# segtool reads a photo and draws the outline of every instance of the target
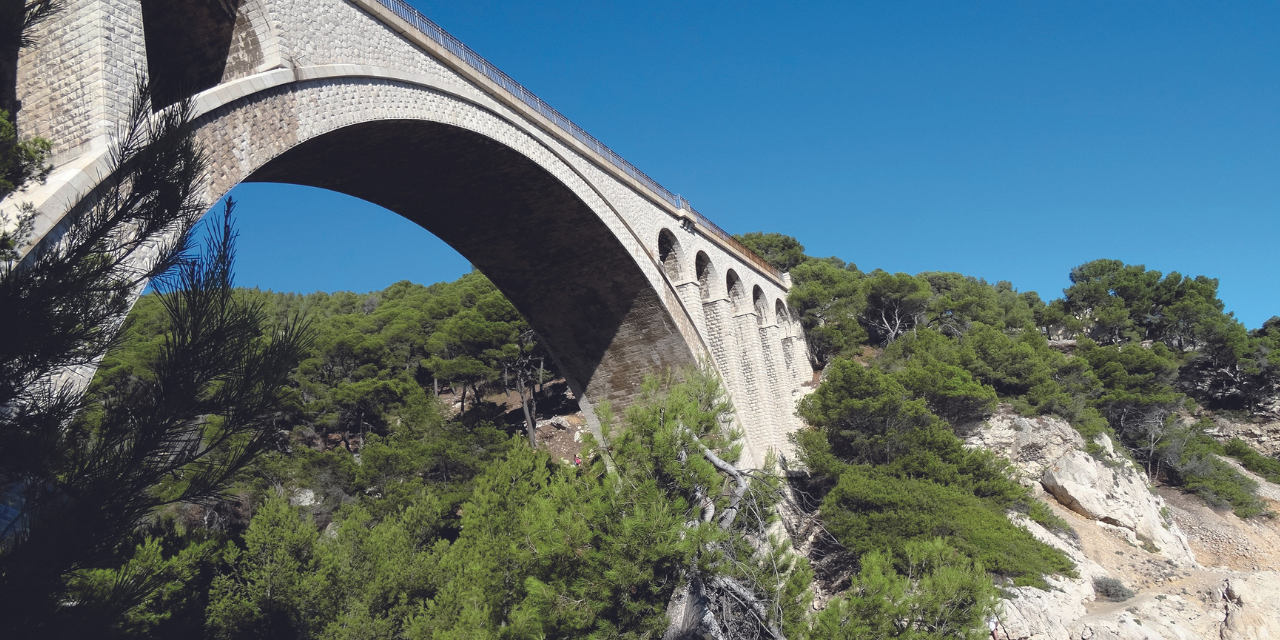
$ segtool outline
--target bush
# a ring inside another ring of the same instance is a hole
[[[1271,482],[1280,484],[1280,460],[1266,457],[1259,453],[1242,440],[1235,437],[1224,446],[1224,453],[1239,460],[1246,469],[1258,474]]]
[[[998,593],[981,566],[948,546],[942,540],[934,539],[909,543],[904,554],[896,558],[889,553],[871,552],[862,557],[860,570],[844,594],[832,600],[817,617],[810,637],[816,640],[849,640],[867,638],[910,638],[918,640],[969,639],[977,640],[986,636],[985,621],[996,611]]]
[[[893,377],[917,398],[924,399],[930,410],[953,425],[979,420],[994,410],[997,403],[997,396],[995,390],[978,382],[964,369],[934,359],[915,359],[904,368],[894,373]]]
[[[1093,580],[1093,586],[1096,594],[1109,600],[1115,602],[1123,602],[1133,597],[1135,593],[1124,585],[1120,580],[1108,577],[1100,577]]]
[[[1012,578],[1016,584],[1046,588],[1044,574],[1071,574],[1074,566],[1063,554],[1039,542],[1027,531],[1012,524],[998,508],[965,490],[928,481],[890,476],[880,469],[864,466],[850,466],[824,501],[822,511],[827,528],[844,545],[858,555],[886,549],[898,555],[905,553],[909,543],[939,538],[995,575]]]
[[[895,379],[874,368],[865,368],[855,361],[840,359],[828,366],[823,384],[799,404],[798,413],[809,424],[825,432],[833,454],[847,462],[884,463],[909,450],[903,440],[904,434],[914,429],[939,424],[939,419],[929,411],[924,401],[911,398],[911,394]]]
[[[1157,454],[1167,474],[1168,483],[1195,494],[1212,506],[1218,508],[1231,507],[1237,516],[1245,518],[1271,513],[1266,506],[1256,495],[1257,483],[1246,477],[1217,456],[1224,453],[1225,449],[1204,432],[1205,422],[1177,429],[1169,435]]]

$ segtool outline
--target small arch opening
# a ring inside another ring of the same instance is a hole
[[[695,257],[695,266],[696,276],[699,282],[701,299],[704,301],[710,299],[713,270],[710,258],[705,252],[699,251]]]
[[[791,326],[789,314],[785,305],[781,299],[775,299],[775,317],[777,322],[783,330],[783,334],[789,336],[790,334]]]
[[[726,290],[730,299],[732,310],[735,314],[744,310],[745,302],[745,295],[744,286],[741,280],[733,270],[728,270],[726,278]]]
[[[664,228],[659,232],[658,243],[658,257],[669,280],[674,283],[680,281],[681,270],[679,245],[673,233],[669,230]]]
[[[757,315],[757,324],[763,325],[768,321],[767,312],[767,305],[766,298],[763,291],[758,285],[753,288],[753,303],[754,309]]]

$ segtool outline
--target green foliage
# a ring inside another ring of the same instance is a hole
[[[814,365],[821,368],[834,358],[843,355],[850,355],[868,340],[868,334],[859,319],[866,307],[860,284],[863,277],[854,265],[845,265],[823,260],[809,260],[791,269],[793,285],[788,295],[788,306],[799,316]]]
[[[817,618],[811,637],[824,640],[877,640],[883,638],[913,638],[923,640],[960,638],[977,640],[986,636],[985,620],[995,613],[998,593],[985,574],[983,565],[952,549],[940,538],[908,542],[898,555],[872,551],[862,556],[860,570],[845,594],[831,601]]]
[[[689,573],[729,576],[780,602],[782,624],[803,626],[803,597],[812,574],[779,543],[762,555],[741,537],[751,524],[723,528],[698,516],[704,508],[727,513],[730,498],[721,490],[729,479],[699,451],[699,442],[715,449],[722,460],[734,460],[739,452],[722,425],[729,408],[714,377],[690,374],[683,384],[646,382],[644,399],[628,408],[624,424],[607,425],[615,437],[582,468],[562,465],[517,439],[505,440],[498,455],[489,459],[460,503],[451,502],[439,482],[413,484],[413,469],[423,462],[417,447],[453,436],[433,431],[398,432],[368,444],[351,473],[357,478],[376,477],[362,493],[391,491],[381,497],[347,503],[324,536],[299,509],[278,498],[269,499],[254,518],[240,546],[228,551],[224,573],[214,581],[207,617],[213,637],[442,638],[500,635],[514,637],[650,637],[664,630],[667,603]],[[771,521],[767,503],[750,502],[750,520]],[[413,487],[408,494],[392,490],[400,482]]]
[[[317,610],[312,595],[316,589],[314,572],[318,565],[315,548],[319,536],[313,524],[290,507],[283,498],[274,498],[261,506],[244,536],[244,548],[233,546],[228,548],[225,561],[232,573],[214,578],[207,617],[213,638],[272,638],[294,636],[305,632],[316,622]]]
[[[1147,348],[1130,343],[1121,347],[1101,347],[1085,338],[1076,349],[1077,356],[1086,360],[1102,386],[1102,394],[1095,400],[1095,404],[1116,430],[1125,435],[1134,423],[1152,419],[1152,413],[1170,414],[1182,401],[1182,395],[1174,388],[1179,362],[1172,352],[1160,343]]]
[[[1270,482],[1280,484],[1280,460],[1263,456],[1241,439],[1235,437],[1224,446],[1224,453],[1238,459],[1246,469],[1258,474]]]
[[[907,542],[938,538],[981,564],[991,573],[1013,579],[1016,584],[1046,587],[1042,575],[1071,572],[1073,565],[1062,554],[1038,541],[1027,531],[1013,525],[1000,510],[961,487],[894,475],[884,470],[854,465],[844,472],[835,488],[824,498],[823,511],[826,527],[848,548],[859,555],[881,549],[890,549],[897,553],[904,552]]]
[[[1217,298],[1218,280],[1204,277],[1186,278],[1174,271],[1163,277],[1160,271],[1147,270],[1141,265],[1127,265],[1118,260],[1096,260],[1074,268],[1070,274],[1072,285],[1064,291],[1064,311],[1079,320],[1090,337],[1102,344],[1114,344],[1126,341],[1157,340],[1179,350],[1195,345],[1204,329],[1203,323],[1221,315],[1223,304]]]
[[[849,360],[837,360],[827,367],[825,379],[818,389],[800,402],[797,412],[810,425],[822,430],[829,442],[832,454],[843,460],[852,462],[885,463],[907,451],[906,435],[913,430],[933,426],[939,421],[928,409],[924,400],[914,399],[904,386],[891,376]]]
[[[923,399],[931,411],[951,424],[956,425],[974,421],[993,411],[997,402],[997,394],[993,388],[974,379],[968,371],[925,352],[914,358],[904,358],[905,364],[896,366],[891,375],[913,396]],[[905,337],[894,345],[910,341],[918,335],[936,334],[926,329],[915,335]],[[886,353],[880,360],[883,365],[892,366],[894,359]]]
[[[144,535],[120,567],[83,569],[76,571],[68,580],[69,595],[76,606],[64,608],[50,632],[64,634],[69,637],[80,634],[116,637],[153,637],[172,622],[176,614],[184,614],[191,608],[192,582],[199,582],[198,577],[217,553],[219,544],[212,539],[198,535],[181,535],[171,529],[159,535]]]
[[[51,143],[46,139],[37,137],[27,140],[18,140],[14,118],[8,111],[0,109],[0,198],[16,191],[23,190],[33,182],[43,183],[53,166],[46,163],[52,149]]]
[[[953,336],[964,335],[975,321],[998,327],[1019,328],[1032,324],[1034,320],[1032,304],[1040,302],[1038,297],[1031,298],[1013,291],[1011,283],[1001,281],[993,286],[983,280],[947,272],[924,272],[916,276],[928,282],[932,296],[927,309],[927,325],[942,333]]]
[[[932,294],[927,280],[902,273],[892,274],[879,270],[868,274],[863,284],[866,305],[860,317],[872,340],[880,344],[888,344],[924,322]]]
[[[942,537],[946,543],[992,572],[1025,584],[1044,585],[1043,574],[1070,572],[1073,565],[1061,554],[1037,541],[1027,531],[1011,524],[1004,514],[1007,509],[1023,510],[1052,528],[1062,528],[1044,509],[1034,509],[1026,489],[1009,478],[1007,467],[988,452],[966,449],[941,419],[929,411],[926,400],[917,397],[896,379],[900,373],[890,374],[846,360],[838,360],[829,365],[823,385],[801,402],[798,413],[815,429],[799,434],[797,442],[810,469],[838,481],[823,501],[822,514],[827,527],[845,546],[859,555],[885,549],[900,553],[908,542]],[[901,355],[942,337],[934,332],[935,338],[916,339],[897,351]],[[984,392],[976,398],[990,398]]]
[[[118,562],[133,552],[132,535],[165,504],[213,500],[274,435],[274,419],[283,403],[287,378],[308,343],[306,323],[297,318],[278,324],[269,321],[262,307],[236,298],[231,281],[234,241],[229,200],[222,216],[213,215],[203,253],[190,255],[190,230],[203,208],[197,198],[205,161],[195,145],[188,105],[152,114],[144,85],[113,158],[118,163],[95,192],[77,207],[80,213],[57,245],[43,247],[23,265],[0,264],[0,405],[9,407],[0,417],[0,486],[5,502],[18,506],[17,526],[0,543],[0,597],[19,612],[7,621],[21,635],[35,635],[71,619],[128,614],[147,593],[103,589],[82,569],[116,566],[125,578],[157,564],[154,553],[144,548],[137,565]],[[77,376],[64,375],[71,367],[94,364],[116,341],[117,324],[139,287],[154,277],[166,330],[156,350],[132,360],[147,372],[115,385],[110,394],[84,394]],[[140,584],[159,590],[162,584],[144,579]]]
[[[1064,291],[1065,298],[1050,305],[1050,313],[1039,320],[1041,326],[1060,325],[1070,333],[1083,332],[1102,346],[1149,340],[1169,346],[1180,362],[1179,386],[1202,402],[1214,407],[1256,409],[1260,401],[1279,388],[1280,374],[1274,340],[1265,328],[1251,334],[1231,314],[1223,312],[1224,305],[1217,296],[1218,280],[1201,276],[1185,277],[1174,271],[1163,277],[1159,271],[1149,271],[1140,265],[1127,265],[1117,260],[1098,260],[1081,265],[1072,271],[1072,286]]]
[[[776,268],[785,272],[789,271],[807,259],[804,253],[804,247],[793,237],[777,233],[750,232],[745,234],[734,234],[734,239],[740,242],[757,255]]]
[[[1154,458],[1157,464],[1156,475],[1164,469],[1170,483],[1195,494],[1216,508],[1232,508],[1236,515],[1243,518],[1270,514],[1265,505],[1256,495],[1257,484],[1218,457],[1224,453],[1224,448],[1205,432],[1213,423],[1207,419],[1197,423],[1169,428],[1157,447]]]
[[[1127,446],[1148,463],[1148,474],[1155,478],[1157,470],[1151,466],[1158,456],[1157,451],[1168,438],[1169,431],[1176,419],[1174,413],[1185,399],[1173,386],[1178,367],[1177,358],[1161,343],[1148,348],[1133,344],[1121,346],[1100,346],[1088,339],[1081,339],[1077,351],[1077,359],[1087,363],[1101,387],[1090,404],[1103,415],[1114,432],[1118,432],[1120,442]]]

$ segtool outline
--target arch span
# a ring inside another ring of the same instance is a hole
[[[574,191],[529,157],[486,136],[456,126],[430,121],[397,119],[365,122],[342,127],[296,144],[246,175],[242,181],[292,183],[338,191],[375,203],[401,215],[441,238],[474,264],[507,296],[543,339],[576,394],[594,403],[604,399],[625,406],[645,375],[694,363],[696,355],[634,257],[601,219]],[[393,145],[398,153],[385,153]]]
[[[151,67],[159,89],[180,95],[208,86],[193,97],[200,141],[211,156],[210,202],[243,181],[288,182],[339,191],[384,206],[436,234],[483,270],[540,333],[593,422],[591,404],[605,399],[624,406],[636,395],[644,375],[708,358],[719,369],[747,427],[747,454],[757,462],[796,424],[790,411],[797,388],[764,385],[773,362],[748,315],[756,315],[748,291],[784,299],[789,281],[671,193],[421,16],[395,12],[382,0],[78,0],[44,28],[48,34],[109,18],[111,28],[93,32],[90,45],[63,56],[23,55],[18,96],[25,102],[22,136],[48,136],[56,147],[55,168],[47,183],[15,197],[37,209],[36,239],[49,237],[70,205],[104,176],[113,129],[125,119],[133,75],[117,71]],[[107,99],[84,103],[90,93]]]

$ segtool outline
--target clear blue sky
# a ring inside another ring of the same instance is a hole
[[[1252,329],[1280,308],[1280,2],[1088,2],[539,2],[413,2],[423,12],[730,232],[775,231],[797,236],[811,254],[839,256],[864,268],[896,271],[953,270],[1057,298],[1072,266],[1101,257],[1221,278],[1221,298]],[[344,196],[294,187],[247,184],[234,192],[241,202],[240,284],[280,290],[374,290],[401,279],[428,282],[458,277],[469,263],[432,236],[388,212]]]

